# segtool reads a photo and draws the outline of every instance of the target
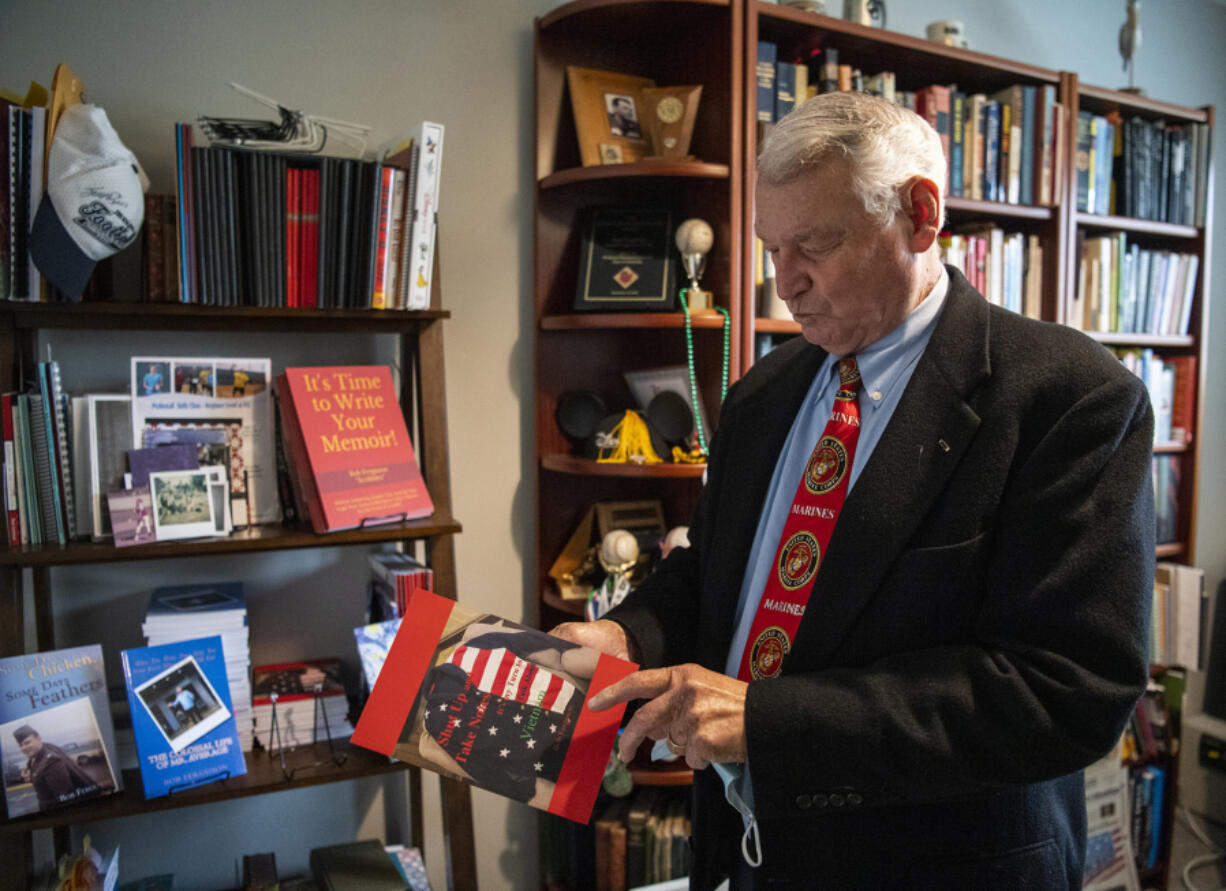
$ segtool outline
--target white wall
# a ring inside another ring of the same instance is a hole
[[[453,312],[446,337],[454,501],[465,528],[457,543],[460,595],[467,603],[515,618],[532,612],[527,558],[531,551],[532,494],[520,480],[531,480],[531,25],[554,4],[548,0],[348,0],[208,0],[204,2],[0,0],[0,85],[21,90],[33,78],[48,84],[56,62],[68,61],[143,163],[158,191],[172,191],[173,123],[204,114],[260,117],[264,111],[225,86],[232,79],[299,109],[374,125],[376,144],[404,136],[423,118],[447,125],[439,240],[445,305]],[[149,588],[168,579],[240,577],[248,585],[256,661],[303,655],[349,654],[347,630],[360,616],[361,554],[326,550],[274,556],[84,568],[56,573],[57,626],[64,644],[105,639],[108,648],[140,644],[137,626]],[[235,860],[243,853],[274,850],[283,874],[305,870],[309,847],[348,837],[384,835],[386,817],[398,814],[382,781],[370,780],[94,825],[93,837],[104,849],[122,840],[126,879],[174,868],[179,888],[207,888],[236,883]],[[888,2],[891,29],[920,36],[928,20],[961,18],[975,49],[1081,75],[1094,85],[1123,86],[1115,37],[1125,14],[1123,0],[907,0]],[[1209,0],[1149,0],[1142,9],[1143,40],[1135,80],[1157,98],[1226,110],[1226,71],[1218,51],[1226,29],[1226,8]],[[275,363],[350,362],[369,346],[367,338],[272,340],[241,333],[223,338],[54,336],[53,342],[69,380],[121,382],[127,354],[154,348],[273,356]],[[479,870],[483,889],[536,887],[536,822],[530,809],[475,791]],[[1203,431],[1199,560],[1213,586],[1226,570],[1226,504],[1219,469],[1226,466],[1226,386],[1209,391]],[[427,854],[435,887],[444,887],[437,819],[428,819]],[[1223,274],[1213,285],[1212,343],[1226,343]],[[1226,217],[1219,189],[1215,268],[1226,262]],[[1221,381],[1224,361],[1221,350],[1208,352],[1207,379]],[[427,818],[438,815],[432,791],[427,798]],[[678,36],[678,51],[702,52]],[[1226,161],[1219,132],[1216,166]]]

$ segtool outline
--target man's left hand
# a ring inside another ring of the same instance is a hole
[[[686,764],[694,769],[702,769],[713,763],[745,762],[748,758],[744,721],[747,683],[693,664],[639,671],[611,685],[592,697],[588,707],[597,710],[638,699],[647,699],[623,729],[619,745],[619,758],[629,763],[645,737],[655,740],[667,739],[674,751],[683,750]]]

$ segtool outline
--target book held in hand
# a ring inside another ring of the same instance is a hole
[[[425,590],[415,592],[353,736],[352,742],[584,824],[589,821],[624,707],[595,712],[586,707],[590,696],[636,670],[634,664],[491,615],[469,609]]]
[[[429,516],[435,510],[420,471],[388,366],[289,367],[276,381],[288,461],[296,494],[315,531],[319,533]]]
[[[101,646],[92,645],[0,659],[0,756],[2,760],[7,813],[9,818],[45,811],[86,799],[114,793],[123,787],[117,760],[113,726],[109,707]]]
[[[247,773],[232,707],[221,636],[217,635],[122,651],[123,669],[146,799],[160,797],[186,788]]]

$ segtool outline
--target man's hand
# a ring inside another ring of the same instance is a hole
[[[557,625],[549,633],[564,640],[592,648],[604,653],[629,661],[634,661],[629,654],[629,646],[625,630],[618,624],[609,620],[598,620],[594,622],[568,622]]]
[[[692,664],[637,672],[602,690],[589,701],[589,707],[598,710],[637,699],[647,699],[623,729],[619,745],[619,758],[628,763],[644,739],[668,739],[674,751],[683,751],[687,765],[694,769],[703,769],[711,763],[743,762],[748,759],[744,717],[747,683]]]

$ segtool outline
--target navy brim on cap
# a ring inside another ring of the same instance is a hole
[[[65,229],[48,196],[44,195],[40,203],[29,238],[29,250],[40,272],[59,290],[72,299],[80,299],[97,262],[85,254]]]

